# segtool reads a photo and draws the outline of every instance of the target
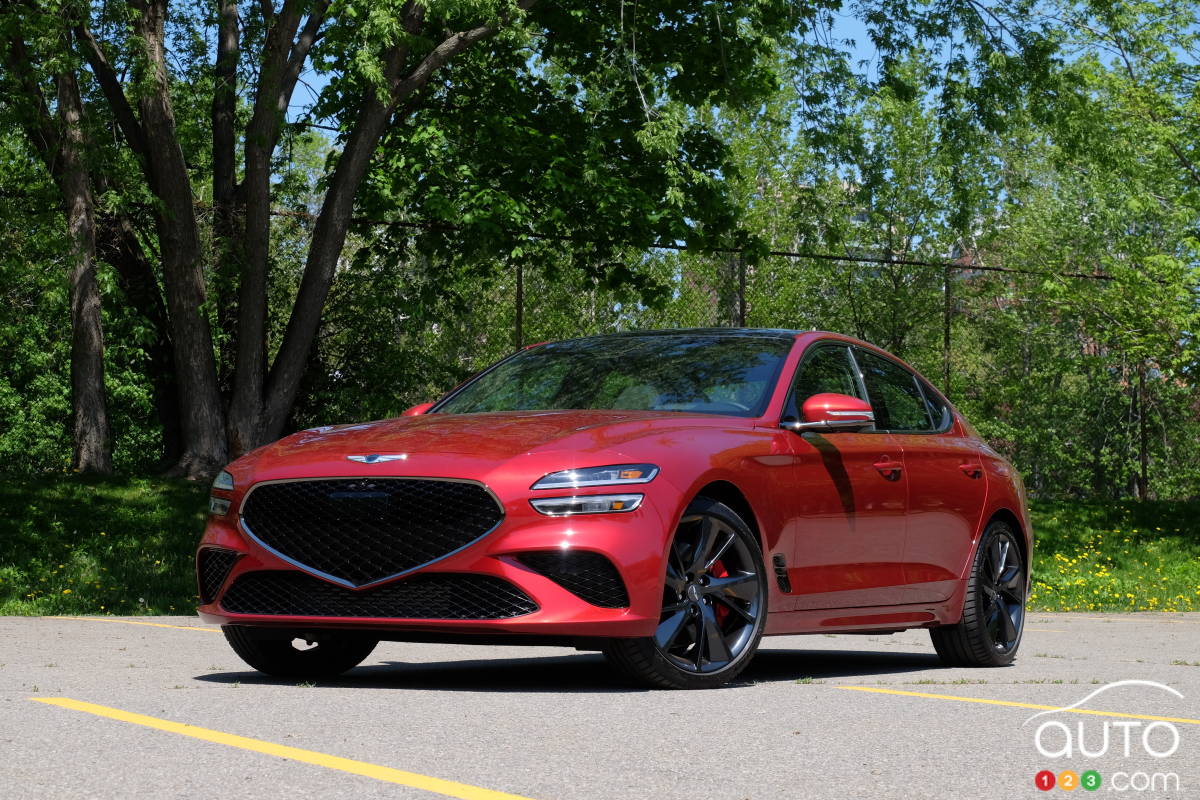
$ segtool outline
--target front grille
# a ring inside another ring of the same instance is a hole
[[[256,486],[248,495],[242,510],[243,525],[258,541],[302,566],[345,581],[351,586],[361,586],[409,572],[460,550],[490,532],[503,519],[503,511],[489,492],[479,484],[455,481],[405,478],[335,478],[269,483]]]
[[[518,556],[518,560],[562,586],[590,604],[607,608],[624,608],[629,606],[629,599],[626,588],[617,570],[609,560],[599,553],[584,551],[527,552]]]
[[[511,618],[535,612],[539,606],[517,587],[501,579],[485,575],[446,573],[423,574],[362,590],[347,589],[303,573],[291,571],[247,572],[238,577],[222,598],[221,605],[227,612],[246,614],[373,618],[474,620]]]
[[[234,551],[215,548],[205,548],[200,550],[197,559],[197,574],[200,597],[202,604],[210,603],[218,594],[239,554]]]

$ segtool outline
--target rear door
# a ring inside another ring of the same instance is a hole
[[[793,542],[789,573],[797,609],[843,608],[894,604],[902,597],[906,486],[901,449],[894,436],[879,432],[808,432],[790,435],[792,460],[785,533]],[[867,399],[848,345],[821,341],[809,348],[798,367],[784,416],[799,420],[803,401],[816,393],[833,392]]]
[[[903,557],[906,602],[934,602],[951,595],[971,549],[986,499],[986,488],[980,454],[973,441],[961,435],[947,403],[922,380],[899,363],[858,347],[854,352],[873,402],[879,427],[886,426],[903,450],[908,489],[906,539]]]

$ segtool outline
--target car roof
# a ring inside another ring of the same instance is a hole
[[[559,340],[554,343],[607,338],[635,338],[655,336],[676,336],[680,337],[697,336],[728,338],[757,338],[792,339],[806,331],[784,329],[708,327],[710,328],[679,328],[625,331]],[[547,344],[552,342],[542,342]]]

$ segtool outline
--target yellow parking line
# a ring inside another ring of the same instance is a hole
[[[151,626],[165,628],[169,628],[193,631],[217,633],[221,631],[217,628],[194,626],[184,626],[119,619],[115,618],[97,617],[54,616],[49,618],[82,621],[117,623],[122,624]]]
[[[988,699],[887,689],[863,686],[837,686],[833,688],[875,693],[917,697],[1013,707],[1029,709],[1059,711],[1070,713],[1109,717],[1116,717],[1199,725],[1200,719],[1177,718],[1082,709],[1064,709],[1058,706],[1054,706]]]
[[[175,722],[63,697],[28,698],[35,701],[202,740],[363,776],[390,783],[403,785],[463,800],[529,800],[529,798],[369,763]]]

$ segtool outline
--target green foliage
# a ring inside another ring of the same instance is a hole
[[[65,247],[52,214],[31,214],[30,208],[52,206],[52,192],[26,169],[23,195],[17,198],[0,196],[0,309],[0,389],[0,464],[29,468],[61,469],[70,463],[70,411],[69,382],[63,369],[68,357],[69,323],[67,312],[65,269],[60,260]],[[0,143],[6,166],[16,166],[12,137],[2,137]]]
[[[33,169],[15,136],[0,136],[0,171],[17,191],[0,194],[0,307],[5,311],[0,317],[0,475],[63,471],[71,463],[70,331],[64,233],[52,188],[39,170]],[[116,301],[103,304],[103,323],[107,334],[106,371],[110,419],[115,435],[114,462],[120,471],[150,470],[155,464],[160,441],[145,371],[147,332],[144,320]],[[118,295],[111,271],[101,273],[102,290],[110,300]]]
[[[1200,512],[1200,502],[1086,503],[1060,501],[1035,503],[1031,511],[1036,540],[1030,608],[1047,611],[1200,611],[1200,539],[1196,535],[1195,519]]]
[[[186,482],[145,479],[105,479],[65,476],[33,478],[7,478],[0,480],[0,614],[148,614],[189,613],[195,604],[194,549],[203,526],[206,489]]]
[[[355,204],[356,225],[338,267],[290,427],[388,416],[443,392],[520,344],[617,330],[736,324],[744,306],[748,326],[843,330],[895,351],[927,374],[1024,473],[1038,497],[1196,497],[1200,491],[1200,347],[1200,272],[1196,8],[1183,2],[1087,2],[963,4],[873,0],[844,8],[835,2],[537,4],[526,13],[507,0],[441,0],[423,5],[449,27],[502,22],[503,31],[448,63],[436,80],[396,110]],[[19,313],[0,318],[0,455],[12,471],[60,471],[69,454],[69,386],[62,234],[54,194],[24,143],[8,134],[0,153],[0,300]],[[313,92],[299,91],[274,156],[267,358],[277,353],[309,250],[312,222],[360,99],[381,87],[380,53],[403,40],[414,62],[438,43],[402,31],[399,0],[368,2],[336,2],[312,54]],[[168,29],[172,98],[200,218],[222,391],[231,389],[237,281],[212,238],[210,101],[213,88],[211,3],[173,4]],[[156,334],[129,306],[110,267],[101,267],[108,379],[119,470],[144,471],[153,466],[160,433],[153,418],[146,349]],[[97,189],[101,207],[128,212],[153,254],[153,202],[129,147],[122,146],[88,69],[79,70],[95,157],[111,180]],[[134,100],[144,88],[145,71],[126,5],[88,6],[91,24]],[[79,62],[62,51],[53,9],[23,5],[0,22],[28,31],[44,88],[51,69]],[[238,130],[248,119],[266,29],[259,13],[244,12]],[[847,44],[839,15],[852,10],[869,40]],[[0,117],[16,127],[23,109],[12,97],[0,103]],[[890,262],[780,257],[770,249]],[[1015,272],[942,268],[947,261]],[[1110,281],[1062,277],[1061,273],[1110,276]],[[687,244],[685,253],[656,248],[655,244]]]

